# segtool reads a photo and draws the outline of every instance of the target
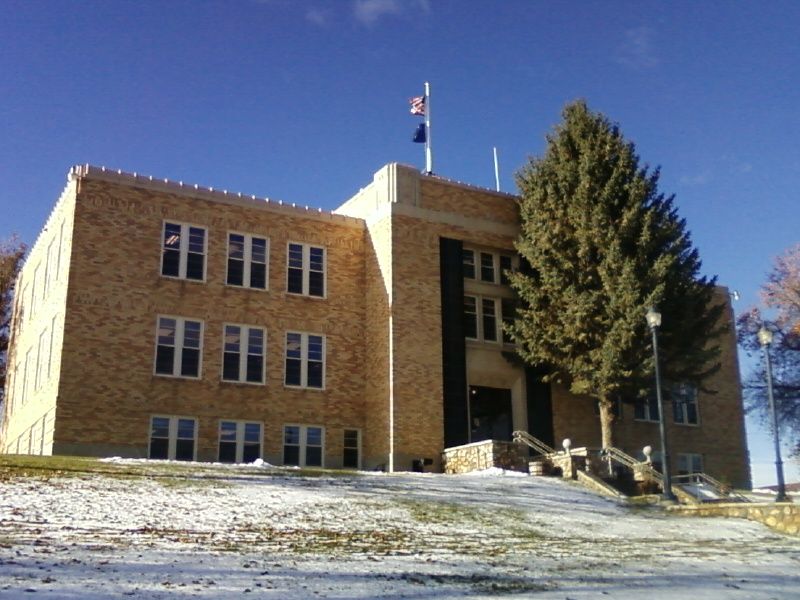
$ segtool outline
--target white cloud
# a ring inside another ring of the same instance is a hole
[[[327,24],[328,20],[329,14],[328,12],[321,9],[314,8],[310,8],[306,13],[305,17],[307,21],[319,26],[323,26]]]
[[[679,184],[687,186],[699,186],[704,185],[710,182],[712,178],[710,172],[707,170],[695,175],[685,176],[681,176],[679,179]]]
[[[385,17],[398,16],[402,16],[413,13],[413,14],[426,13],[430,12],[430,0],[416,0],[412,1],[404,0],[355,0],[353,7],[353,14],[357,21],[366,26],[372,26],[379,20]]]
[[[617,62],[627,66],[639,69],[646,68],[652,68],[658,65],[660,61],[656,55],[654,39],[655,33],[651,28],[644,26],[630,29],[625,32],[625,39],[619,48],[617,54]]]

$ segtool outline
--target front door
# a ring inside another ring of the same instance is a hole
[[[475,442],[490,439],[496,440],[511,441],[513,424],[512,413],[511,390],[507,389],[476,386],[470,386],[469,391],[471,434],[470,442]]]

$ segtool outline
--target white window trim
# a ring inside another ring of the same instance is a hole
[[[284,387],[295,389],[306,389],[316,391],[324,391],[326,387],[327,355],[327,340],[325,334],[310,332],[290,331],[286,331],[284,338],[284,353],[283,357],[284,377],[283,376]],[[322,341],[322,383],[321,387],[308,387],[308,340],[309,336],[314,336],[321,337]],[[286,384],[286,362],[288,358],[288,338],[289,334],[297,334],[301,336],[301,385]]]
[[[650,415],[649,405],[649,401],[645,398],[644,403],[645,411],[647,416],[644,418],[636,417],[636,408],[634,405],[634,420],[638,422],[645,423],[659,423],[659,415]]]
[[[294,296],[301,296],[321,300],[327,299],[328,293],[327,273],[328,267],[328,250],[325,246],[294,241],[288,241],[286,247],[286,294]],[[312,247],[323,250],[323,296],[309,295],[310,265],[310,251]],[[290,292],[288,288],[289,275],[290,245],[298,245],[302,247],[302,292]]]
[[[225,285],[236,288],[248,289],[261,292],[269,290],[270,238],[255,234],[250,234],[239,231],[228,231],[226,238],[226,262]],[[228,262],[230,259],[230,235],[239,235],[244,237],[243,284],[239,285],[228,283]],[[252,262],[252,242],[254,238],[265,240],[265,288],[260,288],[252,287],[249,283],[250,279]]]
[[[349,427],[345,427],[342,431],[342,440],[343,444],[342,453],[342,468],[354,468],[352,467],[346,467],[344,464],[344,450],[348,448],[344,446],[344,436],[345,432],[350,431],[355,431],[357,434],[357,446],[358,460],[355,469],[360,471],[362,467],[362,430],[359,428]]]
[[[159,314],[156,318],[155,347],[153,362],[153,376],[193,380],[198,380],[202,379],[203,371],[203,362],[204,340],[205,325],[204,320],[190,317],[183,317],[172,315]],[[173,365],[172,374],[160,373],[157,372],[157,357],[159,342],[159,325],[162,318],[174,319],[176,321],[175,338],[175,352],[173,358]],[[181,375],[180,371],[184,346],[185,322],[188,321],[196,322],[200,324],[200,342],[198,350],[199,354],[198,363],[198,376],[192,376]]]
[[[681,401],[677,401],[674,397],[672,398],[673,406],[673,424],[686,427],[699,427],[701,422],[698,397],[698,391],[694,387],[693,402],[697,419],[696,423],[689,422],[688,417],[687,403]],[[679,421],[675,419],[675,406],[679,406],[683,420]]]
[[[703,454],[697,453],[677,453],[675,466],[676,472],[681,471],[681,462],[682,458],[690,467],[694,462],[693,457],[699,457],[700,470],[696,471],[691,469],[686,469],[687,474],[701,473],[704,472],[705,467]]]
[[[268,344],[266,328],[261,326],[249,325],[238,323],[224,323],[222,330],[222,368],[220,374],[221,381],[227,383],[239,383],[256,386],[264,386],[266,383],[266,360]],[[225,343],[226,328],[229,326],[240,327],[239,374],[239,379],[235,380],[231,379],[225,379],[224,375]],[[246,377],[247,373],[247,359],[249,355],[249,336],[251,330],[261,330],[262,334],[263,345],[261,357],[262,358],[261,381],[257,382],[247,381]],[[232,421],[230,418],[225,421]]]
[[[505,256],[511,259],[512,270],[516,271],[519,267],[518,257],[511,251],[492,249],[484,249],[472,246],[464,246],[463,250],[468,251],[473,253],[473,259],[475,274],[475,278],[465,277],[466,280],[473,281],[479,284],[498,285],[507,285],[502,283],[501,266],[500,256]],[[490,281],[482,279],[482,254],[492,255],[493,273],[493,279]],[[462,259],[462,273],[463,271],[463,257]]]
[[[286,464],[285,457],[285,448],[287,445],[285,439],[286,427],[298,427],[300,430],[299,459],[299,467],[304,468],[325,468],[326,431],[324,426],[313,424],[285,423],[282,430],[281,447],[283,465]],[[310,428],[317,428],[321,430],[321,465],[312,465],[309,467],[306,463],[307,451],[307,430]]]
[[[235,463],[242,463],[245,443],[245,425],[259,425],[259,454],[258,458],[263,458],[264,446],[263,442],[264,432],[264,426],[263,422],[257,421],[248,421],[233,419],[219,419],[218,424],[218,433],[217,460],[219,460],[219,451],[222,440],[222,422],[236,423],[236,440]]]
[[[205,283],[207,278],[209,231],[207,226],[175,220],[163,219],[160,232],[159,249],[159,272],[162,277],[167,279],[178,280],[196,283]],[[163,259],[165,250],[164,243],[164,234],[167,223],[181,226],[181,241],[179,249],[179,260],[178,275],[165,275],[163,272]],[[203,258],[203,275],[201,280],[186,278],[189,249],[189,228],[194,228],[203,229],[205,233],[204,237]]]
[[[464,297],[471,297],[476,299],[476,315],[477,325],[476,332],[478,337],[464,337],[470,341],[498,345],[502,345],[502,307],[500,298],[466,293]],[[493,301],[494,307],[496,338],[495,340],[485,339],[484,335],[483,312],[483,300]]]
[[[177,445],[178,421],[182,419],[187,420],[191,420],[194,422],[193,435],[193,461],[197,460],[198,432],[199,425],[196,417],[176,415],[155,414],[151,414],[148,423],[148,460],[150,457],[150,445],[152,441],[152,426],[154,418],[164,418],[169,420],[168,435],[168,458],[165,460],[175,460],[176,450]],[[155,460],[164,460],[162,459],[152,459]]]

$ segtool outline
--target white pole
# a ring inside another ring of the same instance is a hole
[[[426,173],[431,174],[433,169],[432,164],[431,135],[431,111],[430,86],[429,82],[425,82],[424,86],[425,102],[425,128],[426,138],[425,145],[426,167]]]
[[[494,162],[494,166],[496,186],[496,191],[500,192],[499,172],[498,159],[497,148],[493,146]]]

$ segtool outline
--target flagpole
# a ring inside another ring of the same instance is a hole
[[[497,148],[493,146],[494,162],[494,166],[496,186],[496,191],[500,192],[499,172]]]
[[[432,166],[431,133],[431,111],[430,90],[430,86],[429,82],[425,82],[424,86],[425,106],[425,131],[426,135],[425,142],[426,174],[432,174],[433,171]]]

